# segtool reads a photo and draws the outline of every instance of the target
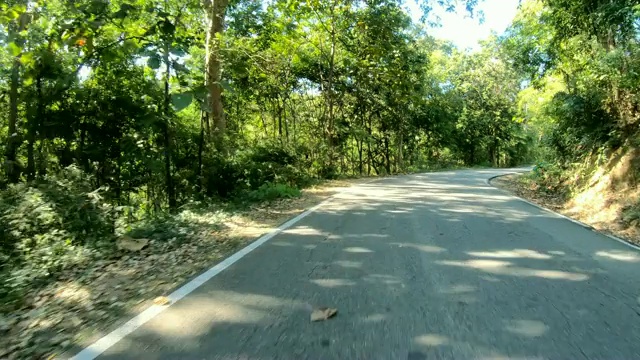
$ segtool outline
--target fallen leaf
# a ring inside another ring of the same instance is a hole
[[[154,299],[154,304],[159,305],[166,305],[170,303],[171,302],[169,298],[165,296],[160,296]]]
[[[320,308],[314,309],[311,314],[310,318],[312,322],[321,321],[323,321],[333,317],[337,314],[337,309],[333,308],[321,307]]]

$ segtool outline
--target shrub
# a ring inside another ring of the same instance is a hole
[[[300,190],[285,184],[266,183],[261,186],[257,189],[249,192],[248,197],[251,201],[260,202],[271,201],[284,198],[295,198],[301,196]]]
[[[0,286],[0,297],[6,297],[17,292],[28,284],[48,277],[63,269],[68,268],[86,260],[94,252],[82,246],[87,244],[112,246],[110,240],[113,235],[113,221],[115,217],[115,209],[102,200],[101,190],[91,190],[91,179],[75,167],[71,167],[33,184],[21,184],[11,185],[0,194],[0,252],[2,261],[0,268],[4,278]]]
[[[227,157],[216,154],[206,158],[203,162],[203,175],[206,195],[213,197],[227,198],[235,194],[243,185],[244,172],[241,165],[235,157]]]
[[[554,164],[550,164],[545,162],[539,162],[534,166],[531,177],[538,187],[544,191],[549,193],[553,193],[557,192],[561,189],[565,179],[564,172],[560,167]]]
[[[210,196],[215,196],[226,199],[232,198],[239,195],[244,195],[247,191],[258,190],[264,185],[269,183],[284,184],[293,188],[310,186],[314,180],[309,176],[309,171],[298,164],[295,151],[281,146],[269,145],[267,146],[259,146],[254,149],[224,157],[216,154],[206,159],[203,172],[206,194]]]

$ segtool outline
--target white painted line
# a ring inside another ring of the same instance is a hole
[[[550,209],[541,206],[518,196],[513,194],[510,192],[503,191],[513,197],[546,212],[553,214],[558,217],[562,218],[587,229],[597,233],[605,236],[622,244],[634,249],[640,251],[640,247],[616,236],[603,233],[597,230],[592,226],[577,220],[568,217],[564,215]],[[502,176],[513,174],[518,174],[518,172],[510,172],[485,179],[485,183],[490,186],[499,190],[503,190],[493,186],[490,182],[491,180]]]
[[[335,194],[327,199],[286,222],[271,232],[261,237],[208,270],[187,283],[169,295],[170,302],[168,305],[160,306],[155,304],[133,318],[126,323],[100,339],[71,358],[73,360],[93,360],[128,335],[183,298],[245,256],[272,238],[328,203],[338,194]]]

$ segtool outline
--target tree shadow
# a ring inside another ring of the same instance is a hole
[[[640,289],[637,257],[622,246],[565,220],[538,209],[483,184],[485,174],[457,173],[396,178],[354,188],[336,196],[333,201],[270,240],[108,350],[101,358],[124,359],[211,359],[242,358],[252,359],[437,358],[517,357],[530,358],[628,358],[640,355],[640,344],[633,340],[640,336],[638,301],[634,297]],[[310,309],[319,306],[337,307],[338,317],[322,322],[309,322]]]

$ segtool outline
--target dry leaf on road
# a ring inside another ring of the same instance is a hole
[[[320,308],[314,309],[311,314],[310,318],[312,322],[319,321],[323,321],[335,316],[337,313],[337,309],[333,308],[321,307]]]
[[[169,298],[165,296],[160,296],[154,299],[154,304],[159,305],[166,305],[170,303],[171,302]]]

